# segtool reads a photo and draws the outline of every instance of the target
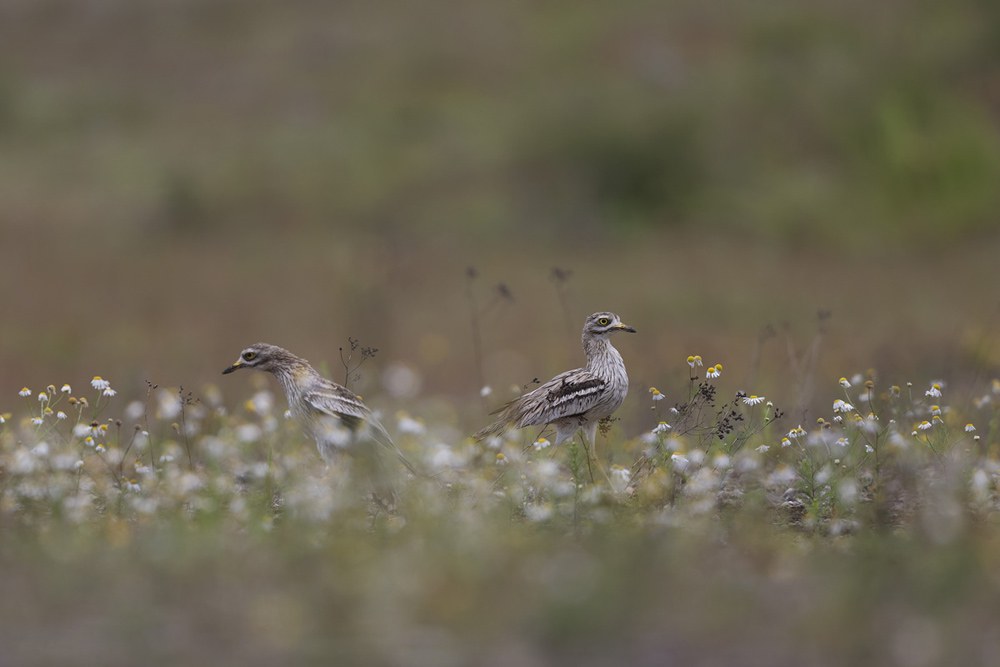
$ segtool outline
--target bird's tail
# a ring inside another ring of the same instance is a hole
[[[384,511],[394,512],[399,498],[393,482],[393,472],[386,463],[385,458],[378,447],[360,447],[353,458],[355,466],[361,469],[362,476],[370,486],[373,499]]]
[[[387,431],[381,423],[372,416],[367,421],[365,427],[371,440],[378,444],[378,448],[384,452],[395,458],[415,476],[427,476],[421,474],[416,468],[406,457],[390,437]]]
[[[382,424],[373,416],[368,418],[362,428],[368,446],[359,447],[355,457],[364,469],[365,476],[371,483],[374,499],[385,510],[394,511],[398,497],[393,481],[398,470],[394,462],[397,461],[416,477],[429,477],[420,472],[405,456],[391,438]]]
[[[497,420],[486,427],[474,433],[472,437],[477,441],[479,441],[491,436],[500,434],[509,429],[509,423],[504,420]]]
[[[520,427],[521,416],[521,402],[518,398],[501,406],[489,414],[494,415],[498,415],[495,421],[489,425],[473,434],[473,438],[478,441],[494,435],[500,434],[508,430],[513,426]]]

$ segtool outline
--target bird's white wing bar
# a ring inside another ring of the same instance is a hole
[[[549,403],[553,406],[558,406],[567,403],[584,399],[588,396],[594,395],[604,390],[606,382],[597,378],[573,382],[565,380],[556,388],[550,391],[547,396]]]

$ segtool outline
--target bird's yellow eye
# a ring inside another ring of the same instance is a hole
[[[603,317],[598,320],[598,324],[602,326],[607,326],[610,322],[611,321],[607,318],[603,318]]]
[[[255,352],[249,351],[245,352],[244,352],[242,356],[245,361],[249,361],[253,359],[257,356]]]

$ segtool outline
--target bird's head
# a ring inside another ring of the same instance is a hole
[[[269,372],[273,372],[284,364],[297,359],[285,349],[265,343],[257,343],[244,349],[236,362],[221,372],[227,374],[240,369],[249,368]]]
[[[593,336],[607,337],[618,331],[625,331],[631,333],[637,333],[633,327],[623,324],[618,315],[610,312],[598,312],[588,317],[584,325],[583,332],[584,337]]]

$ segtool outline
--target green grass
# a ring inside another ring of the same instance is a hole
[[[475,444],[446,420],[398,414],[397,441],[428,476],[401,479],[398,512],[389,515],[373,506],[346,458],[325,469],[268,389],[258,389],[242,407],[229,411],[215,389],[202,395],[151,387],[148,399],[127,404],[88,388],[89,405],[51,387],[40,402],[32,391],[19,415],[7,414],[0,437],[0,578],[6,592],[0,614],[4,654],[17,664],[105,664],[194,662],[416,664],[499,664],[673,660],[705,665],[737,660],[744,664],[887,664],[929,659],[925,664],[988,664],[993,638],[986,623],[995,606],[997,472],[999,383],[969,404],[951,405],[961,387],[912,387],[868,389],[858,377],[845,388],[832,381],[823,395],[870,407],[879,419],[855,421],[856,409],[835,408],[827,420],[800,429],[774,406],[734,401],[718,393],[726,375],[706,383],[696,367],[675,413],[641,389],[634,393],[654,408],[645,433],[623,433],[618,424],[598,442],[599,460],[588,464],[577,445],[538,448],[529,432]],[[593,467],[610,468],[609,481]],[[659,419],[671,426],[650,432]]]
[[[997,663],[997,461],[1000,430],[992,379],[1000,376],[994,270],[998,249],[997,10],[978,0],[937,3],[612,3],[376,4],[112,2],[96,7],[43,0],[0,8],[0,416],[0,664],[510,664],[991,665]],[[380,350],[354,383],[414,460],[430,470],[455,465],[431,479],[403,480],[398,515],[373,514],[346,461],[324,472],[313,446],[264,399],[275,387],[217,375],[245,345],[261,339],[287,347],[339,380],[338,350],[351,337]],[[512,390],[580,364],[579,325],[587,314],[607,308],[640,331],[619,343],[633,388],[598,452],[615,488],[587,466],[578,446],[535,451],[533,432],[486,446],[465,441]],[[98,372],[120,393],[82,410],[63,401],[36,427],[43,382],[68,380],[78,392]],[[724,368],[711,406],[684,360],[695,354]],[[876,422],[854,423],[866,379],[872,379]],[[944,379],[941,422],[935,424],[926,390]],[[387,377],[402,370],[417,380],[412,391],[393,391]],[[765,396],[774,406],[729,405],[738,391]],[[107,424],[91,445],[71,425]],[[423,422],[423,433],[403,433],[401,410]],[[857,409],[832,413],[837,398]],[[471,319],[480,310],[478,351]]]

